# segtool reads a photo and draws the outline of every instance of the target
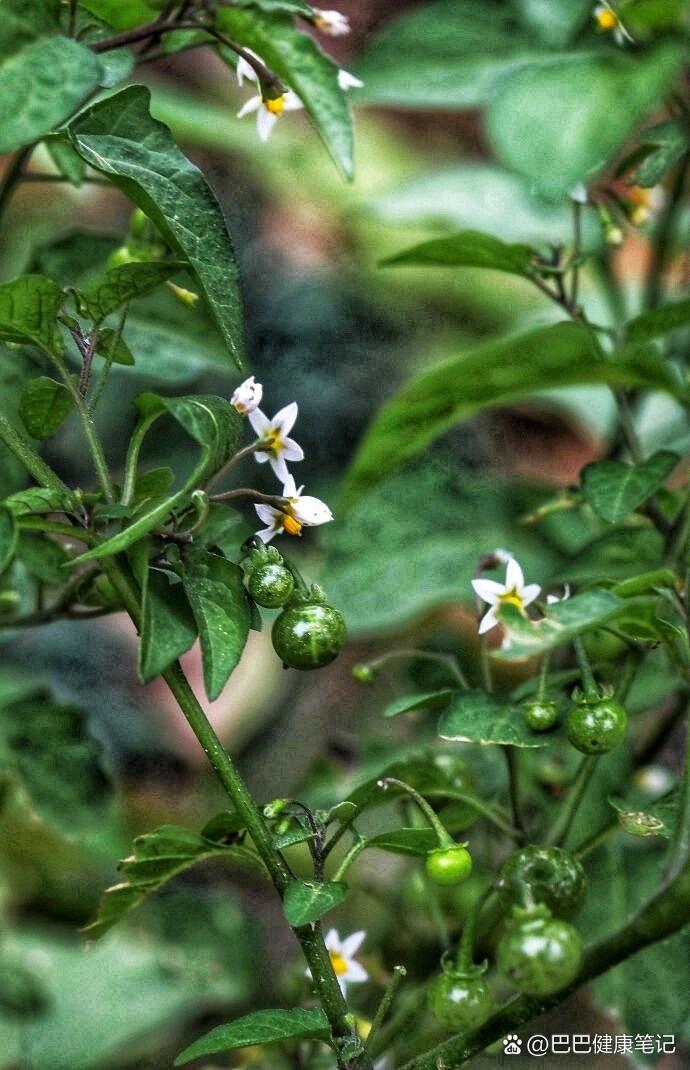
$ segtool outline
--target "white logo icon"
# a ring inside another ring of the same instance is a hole
[[[522,1041],[516,1034],[508,1034],[503,1041],[505,1055],[521,1055]]]

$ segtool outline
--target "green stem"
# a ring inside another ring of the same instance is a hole
[[[513,822],[519,841],[524,842],[526,838],[526,832],[522,815],[519,787],[519,779],[518,756],[516,750],[512,746],[506,745],[501,748],[504,755],[507,767],[508,788]]]
[[[547,699],[548,681],[548,677],[551,661],[551,652],[548,652],[543,656],[540,671],[537,695],[537,701],[542,702]]]
[[[22,173],[24,165],[30,157],[35,146],[31,145],[23,148],[16,153],[8,167],[0,186],[0,220],[15,189],[23,177]]]
[[[474,965],[474,956],[475,940],[478,922],[480,915],[493,892],[493,888],[483,895],[478,895],[468,911],[463,924],[460,942],[457,957],[457,966],[460,972],[469,972]]]
[[[454,678],[461,687],[467,689],[469,685],[456,660],[452,655],[448,655],[437,652],[414,648],[400,648],[386,653],[367,663],[370,668],[377,669],[383,666],[390,661],[398,659],[408,659],[425,660],[442,665]]]
[[[278,893],[282,897],[291,879],[290,871],[281,854],[274,848],[271,833],[262,813],[202,709],[179,663],[175,663],[163,673],[163,677],[206,755],[213,769],[243,821]],[[311,973],[312,980],[336,1041],[353,1037],[353,1030],[347,1016],[348,1012],[320,927],[307,925],[294,929]],[[103,570],[119,593],[134,623],[138,626],[140,616],[138,595],[127,575],[112,557],[101,561]],[[363,1058],[352,1064],[353,1070],[372,1070],[370,1059]]]
[[[40,516],[36,517],[19,517],[17,522],[20,529],[25,530],[34,530],[68,537],[83,543],[88,546],[95,545],[97,538],[93,533],[80,527],[71,526],[70,524],[52,521]]]
[[[362,837],[357,837],[354,842],[346,853],[332,877],[332,881],[340,881],[348,869],[360,854],[368,845],[367,840]]]
[[[473,1057],[507,1034],[518,1030],[522,1025],[555,1007],[582,985],[604,973],[646,947],[673,934],[686,924],[690,907],[690,863],[686,863],[677,877],[658,892],[628,921],[609,936],[587,947],[578,976],[568,988],[549,997],[516,996],[503,1005],[480,1029],[453,1037],[439,1046],[408,1061],[399,1070],[456,1070]]]
[[[114,489],[107,464],[96,428],[82,393],[75,385],[61,357],[52,351],[48,354],[59,371],[64,384],[72,397],[81,422],[83,431],[100,485],[106,500],[110,503],[115,501]]]
[[[548,841],[551,845],[564,845],[597,764],[599,755],[584,755],[582,759],[576,776],[571,787],[568,798],[564,804],[558,819],[555,823]]]
[[[210,493],[215,486],[222,481],[223,478],[232,467],[256,451],[261,442],[261,439],[256,439],[250,444],[237,452],[215,473],[210,478],[207,482],[205,488],[206,492]]]
[[[583,642],[580,636],[576,636],[573,640],[573,644],[581,676],[581,680],[584,692],[586,698],[594,700],[599,697],[599,692]]]
[[[404,966],[398,965],[393,968],[392,977],[379,1004],[368,1035],[365,1046],[367,1050],[371,1050],[377,1035],[396,998],[407,972]]]
[[[24,466],[38,484],[59,494],[70,498],[72,494],[69,488],[59,477],[43,460],[23,436],[12,425],[4,415],[0,413],[0,439],[13,454]]]
[[[675,830],[669,846],[668,857],[665,874],[667,880],[673,879],[687,863],[690,856],[690,724],[686,719],[686,733],[684,763],[680,783],[681,787],[679,805]]]
[[[427,800],[410,785],[394,777],[384,777],[377,783],[384,789],[391,784],[404,791],[416,804],[424,814],[437,836],[439,848],[444,848],[456,846],[455,842],[448,832]]]
[[[161,412],[155,412],[139,421],[131,437],[126,458],[121,501],[123,505],[131,504],[135,488],[139,456],[144,439],[149,429],[159,416]]]
[[[660,216],[649,269],[645,303],[645,308],[654,309],[662,300],[665,271],[669,254],[671,250],[673,228],[683,195],[690,158],[687,153],[678,167],[671,192]]]

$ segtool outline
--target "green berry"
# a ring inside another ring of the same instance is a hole
[[[294,587],[294,578],[288,569],[282,564],[267,563],[254,569],[249,576],[248,585],[249,594],[258,605],[268,608],[276,608],[284,605],[293,593]]]
[[[573,706],[568,715],[566,724],[568,739],[576,749],[587,755],[599,755],[609,751],[621,743],[625,737],[627,725],[627,714],[621,704],[611,699],[599,699],[591,700],[584,698]]]
[[[466,974],[454,969],[447,969],[431,985],[428,992],[428,1002],[429,1008],[438,1021],[449,1030],[462,1031],[477,1028],[487,1020],[494,1008],[494,1000],[486,979],[478,974]]]
[[[577,976],[582,958],[582,942],[578,933],[569,923],[553,917],[543,905],[530,912],[517,909],[506,932],[498,944],[496,961],[500,972],[520,991],[532,996],[547,996],[568,986]]]
[[[430,879],[436,884],[443,886],[452,886],[464,882],[469,876],[472,870],[472,858],[465,845],[458,844],[446,847],[440,847],[430,852],[426,858],[426,872]]]
[[[302,670],[311,670],[325,666],[335,659],[342,649],[346,636],[346,628],[342,615],[328,604],[317,602],[292,605],[283,610],[274,623],[272,631],[272,640],[275,651],[286,666]]]
[[[524,720],[528,727],[535,731],[548,731],[556,725],[558,718],[556,704],[550,700],[537,700],[528,703],[524,706],[523,711]]]
[[[582,903],[586,889],[586,875],[580,862],[562,848],[556,847],[528,845],[515,852],[505,863],[500,872],[497,886],[500,898],[506,909],[520,903],[526,889],[536,903],[544,904],[557,917],[570,917]]]

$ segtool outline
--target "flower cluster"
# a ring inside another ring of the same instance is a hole
[[[301,98],[293,91],[288,89],[281,92],[267,87],[262,81],[259,71],[264,65],[260,57],[250,49],[245,49],[237,64],[236,72],[238,84],[241,88],[246,81],[255,84],[260,91],[245,102],[237,114],[239,118],[256,113],[257,119],[257,130],[260,140],[266,142],[278,120],[286,112],[300,110],[304,107]],[[336,11],[320,11],[315,8],[317,20],[322,20],[324,25],[317,21],[313,24],[318,28],[333,35],[349,32],[349,25],[346,18]],[[337,76],[339,88],[344,91],[362,86],[363,82],[345,70],[339,68]],[[326,29],[326,24],[332,28]]]
[[[258,504],[254,508],[266,527],[255,534],[266,544],[279,534],[300,535],[303,527],[320,525],[332,521],[333,515],[328,506],[319,499],[302,493],[304,486],[297,487],[294,478],[288,471],[287,462],[298,462],[304,459],[304,452],[297,442],[289,436],[298,416],[298,404],[293,402],[278,411],[271,420],[259,407],[263,396],[263,388],[252,375],[236,389],[231,398],[231,403],[238,413],[247,417],[257,437],[253,446],[254,458],[259,463],[269,463],[282,485],[280,505]]]

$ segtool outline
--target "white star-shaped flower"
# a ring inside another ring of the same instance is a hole
[[[278,120],[285,112],[299,110],[303,107],[301,100],[294,92],[288,90],[278,96],[273,98],[264,99],[260,93],[247,100],[237,114],[237,118],[242,118],[251,113],[257,113],[257,129],[260,140],[266,142]],[[245,70],[244,76],[248,77]]]
[[[280,409],[271,420],[258,407],[248,413],[249,421],[259,440],[254,456],[258,463],[269,462],[278,479],[283,483],[287,483],[288,479],[287,461],[301,461],[304,457],[304,452],[297,442],[288,436],[297,419],[298,411],[298,404],[294,402]]]
[[[333,515],[326,503],[313,496],[302,495],[303,486],[297,488],[293,477],[288,474],[283,487],[283,502],[280,508],[265,504],[256,504],[255,508],[259,518],[268,526],[255,534],[265,543],[270,542],[276,535],[285,533],[295,536],[300,535],[303,527],[318,526],[333,520]]]
[[[484,634],[490,630],[499,623],[496,616],[498,609],[505,604],[512,604],[522,611],[536,599],[542,588],[536,584],[525,584],[523,570],[513,557],[507,562],[505,584],[501,584],[495,581],[487,579],[476,579],[472,581],[473,589],[478,596],[491,607],[482,619],[479,626],[479,635]]]
[[[608,2],[603,2],[596,5],[593,11],[593,15],[598,25],[599,29],[605,32],[612,32],[613,38],[617,45],[622,46],[628,41],[633,43],[633,38],[625,28],[621,21],[619,16]]]
[[[337,78],[340,89],[346,91],[351,88],[362,88],[365,83],[344,69],[339,69]]]
[[[313,10],[314,14],[313,19],[313,24],[318,30],[331,36],[342,36],[350,33],[350,27],[349,18],[342,13],[336,10],[325,10],[314,7]]]
[[[335,929],[330,929],[325,938],[325,944],[341,989],[345,993],[347,984],[354,983],[361,983],[367,981],[369,975],[362,965],[353,958],[361,946],[366,936],[364,931],[355,932],[342,940]],[[304,975],[311,977],[311,970],[306,970]]]
[[[253,375],[244,381],[234,392],[229,403],[242,415],[247,415],[257,409],[261,402],[263,393],[263,389],[262,384],[256,382]]]

